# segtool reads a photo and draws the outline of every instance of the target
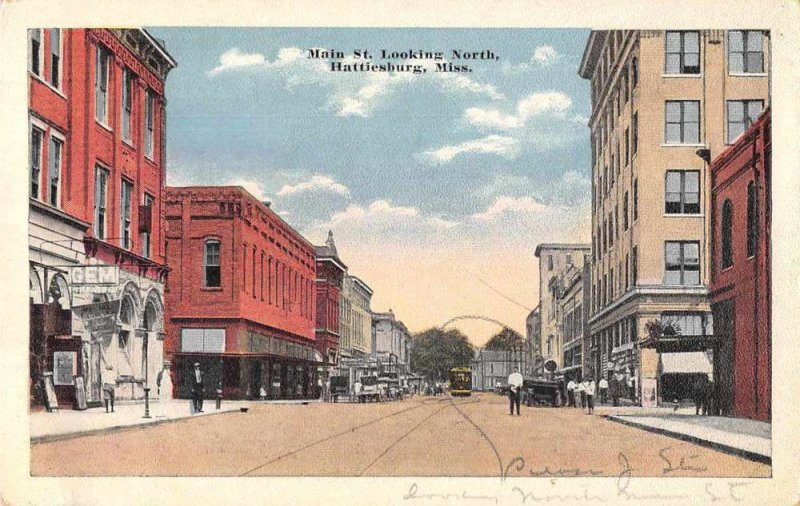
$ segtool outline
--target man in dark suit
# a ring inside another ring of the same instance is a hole
[[[200,369],[200,363],[194,363],[194,369],[191,375],[191,394],[195,412],[202,412],[204,387],[203,384],[204,375]]]

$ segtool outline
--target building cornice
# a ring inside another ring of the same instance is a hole
[[[588,319],[588,324],[593,325],[607,316],[617,309],[631,300],[640,296],[687,296],[708,296],[708,289],[706,285],[694,286],[674,286],[652,285],[636,286],[625,293],[625,294],[603,308]]]
[[[84,232],[88,230],[90,226],[90,224],[61,210],[40,201],[32,197],[29,197],[29,204],[31,212],[35,211],[48,216],[82,231]]]

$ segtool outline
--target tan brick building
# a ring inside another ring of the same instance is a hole
[[[739,136],[769,102],[769,33],[755,30],[653,31],[592,31],[579,68],[580,76],[591,81],[592,111],[590,121],[593,168],[591,304],[589,351],[596,374],[609,375],[611,368],[630,376],[638,385],[657,386],[655,395],[646,399],[683,397],[693,375],[711,371],[707,352],[713,341],[713,324],[707,297],[710,266],[708,205],[710,192],[706,163]],[[645,323],[659,320],[681,330],[671,339],[663,339],[658,348],[639,346],[646,336]]]

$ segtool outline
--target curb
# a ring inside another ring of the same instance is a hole
[[[234,410],[230,410],[210,412],[200,416],[192,416],[176,418],[168,418],[161,420],[128,425],[118,425],[83,431],[64,433],[33,437],[30,437],[30,445],[47,443],[72,439],[89,436],[96,435],[119,432],[135,429],[148,427],[187,420],[200,418],[229,413],[239,413],[238,409]]]
[[[643,430],[693,443],[729,454],[737,456],[753,461],[772,466],[771,457],[766,455],[735,447],[722,443],[711,441],[694,436],[666,429],[656,427],[619,418],[615,415],[601,415],[607,420]]]

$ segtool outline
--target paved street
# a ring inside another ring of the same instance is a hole
[[[529,408],[522,405],[522,417],[509,416],[506,398],[491,394],[476,394],[469,398],[421,397],[383,404],[335,404],[253,405],[248,413],[227,413],[60,441],[32,445],[31,466],[33,475],[107,476],[120,475],[191,476],[493,476],[618,476],[624,472],[636,476],[676,476],[769,477],[771,467],[696,445],[611,422],[599,416],[588,416],[578,409]]]

